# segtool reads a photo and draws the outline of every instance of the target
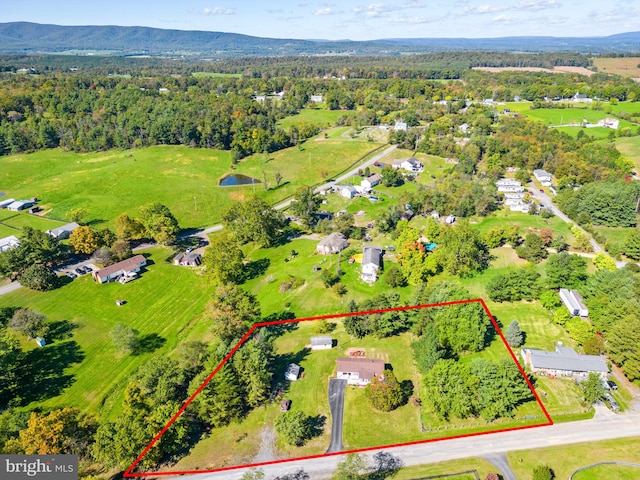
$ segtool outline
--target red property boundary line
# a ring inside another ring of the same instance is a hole
[[[162,476],[211,473],[248,468],[341,455],[405,446],[430,443],[439,441],[478,436],[554,425],[549,414],[504,336],[496,321],[482,298],[477,299],[461,300],[432,304],[427,304],[366,311],[324,315],[311,317],[256,323],[243,337],[189,398],[135,460],[125,471],[123,476],[129,478],[151,476]],[[546,418],[546,423],[501,429],[484,432],[478,432],[440,438],[423,440],[336,452],[243,465],[232,466],[206,470],[150,472],[132,473],[132,471],[197,396],[206,386],[213,377],[253,333],[256,329],[267,326],[347,317],[361,315],[382,313],[394,311],[403,311],[462,304],[468,303],[480,303],[490,319],[493,325],[523,377]]]

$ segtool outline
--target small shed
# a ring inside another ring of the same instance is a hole
[[[46,343],[45,339],[41,337],[37,337],[35,340],[39,347],[43,347],[47,344]]]
[[[290,381],[297,381],[300,375],[301,367],[298,365],[294,363],[287,365],[287,369],[285,373],[285,380]]]
[[[333,341],[331,337],[327,336],[319,336],[315,337],[311,337],[311,350],[318,350],[331,349],[333,345]]]

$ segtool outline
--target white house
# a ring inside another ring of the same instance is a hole
[[[577,93],[572,97],[572,101],[575,102],[588,103],[594,101],[585,94]]]
[[[299,379],[301,367],[298,365],[294,363],[287,365],[287,369],[284,376],[286,381],[295,381]]]
[[[450,225],[456,222],[456,218],[454,215],[450,214],[444,219],[445,224],[449,224]]]
[[[505,199],[520,199],[520,200],[524,198],[524,192],[508,192],[504,194]]]
[[[508,205],[511,212],[512,211],[525,213],[529,213],[529,212],[533,205],[533,202],[524,202],[520,200],[516,202],[518,203],[508,204],[505,201],[505,205]]]
[[[470,130],[470,126],[466,123],[464,123],[458,127],[459,131],[463,132],[461,133],[466,133]]]
[[[406,170],[410,172],[422,172],[424,167],[423,164],[414,157],[407,158],[409,159],[404,159],[394,160],[392,163],[392,167],[396,169],[402,169]]]
[[[407,123],[405,122],[396,121],[394,125],[394,129],[397,130],[407,131]]]
[[[377,275],[382,266],[382,249],[379,247],[366,247],[364,248],[361,272],[361,278],[365,281],[371,283],[375,282],[377,279]]]
[[[507,186],[521,186],[521,182],[516,179],[512,178],[501,178],[495,182],[496,187]]]
[[[0,252],[3,252],[14,248],[19,246],[20,245],[20,241],[19,240],[16,236],[12,235],[7,237],[0,239]]]
[[[314,103],[322,103],[323,101],[323,95],[311,95],[310,97],[310,101]]]
[[[311,350],[322,350],[331,349],[333,345],[333,341],[331,337],[325,336],[319,336],[315,337],[311,337]]]
[[[363,180],[362,180],[360,184],[362,188],[369,189],[379,184],[382,179],[382,177],[378,172],[367,177]]]
[[[112,281],[118,281],[122,278],[127,278],[134,277],[140,271],[142,267],[146,265],[146,258],[142,255],[138,254],[130,258],[94,272],[93,275],[94,279],[100,283],[106,283]]]
[[[619,120],[617,119],[607,117],[607,118],[601,120],[597,122],[597,125],[600,126],[613,129],[618,129],[619,127]]]
[[[340,188],[340,192],[342,196],[349,199],[353,198],[357,195],[358,191],[354,186],[343,186],[341,187]]]
[[[542,186],[547,186],[547,187],[551,186],[553,177],[553,175],[546,171],[541,169],[537,169],[533,171],[533,173],[536,179],[540,182]]]
[[[385,364],[383,360],[379,360],[360,358],[337,358],[337,378],[347,380],[347,384],[361,386],[363,387],[369,384],[374,377],[383,375]]]
[[[583,300],[581,296],[578,291],[574,290],[569,290],[562,288],[559,291],[559,295],[562,302],[566,307],[571,315],[574,316],[588,317],[588,308],[584,305]]]
[[[45,231],[47,234],[56,239],[60,240],[64,239],[69,238],[70,234],[80,225],[76,223],[72,222],[57,228]]]

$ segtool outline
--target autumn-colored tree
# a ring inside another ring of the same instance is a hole
[[[79,226],[71,234],[69,238],[69,244],[75,253],[91,254],[97,250],[100,246],[100,237],[97,232],[96,232],[87,226]]]
[[[72,408],[57,409],[47,414],[31,413],[26,429],[22,430],[19,434],[25,454],[53,455],[64,453],[77,454],[83,456],[92,440],[93,433],[95,429],[93,422],[82,417],[78,409]]]
[[[138,221],[125,214],[122,214],[115,219],[115,223],[116,235],[121,239],[125,240],[140,239],[144,234],[144,226]]]
[[[86,217],[88,213],[87,209],[83,208],[76,208],[67,212],[66,217],[70,222],[75,222],[79,223],[83,221]]]

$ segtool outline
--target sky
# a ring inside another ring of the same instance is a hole
[[[167,29],[217,31],[277,38],[352,40],[367,40],[384,38],[455,37],[475,38],[534,35],[557,36],[602,36],[640,30],[640,0],[376,0],[370,3],[360,0],[294,1],[222,0],[108,0],[98,1],[76,0],[0,0],[0,22],[24,21],[63,25],[105,25],[144,26]]]

